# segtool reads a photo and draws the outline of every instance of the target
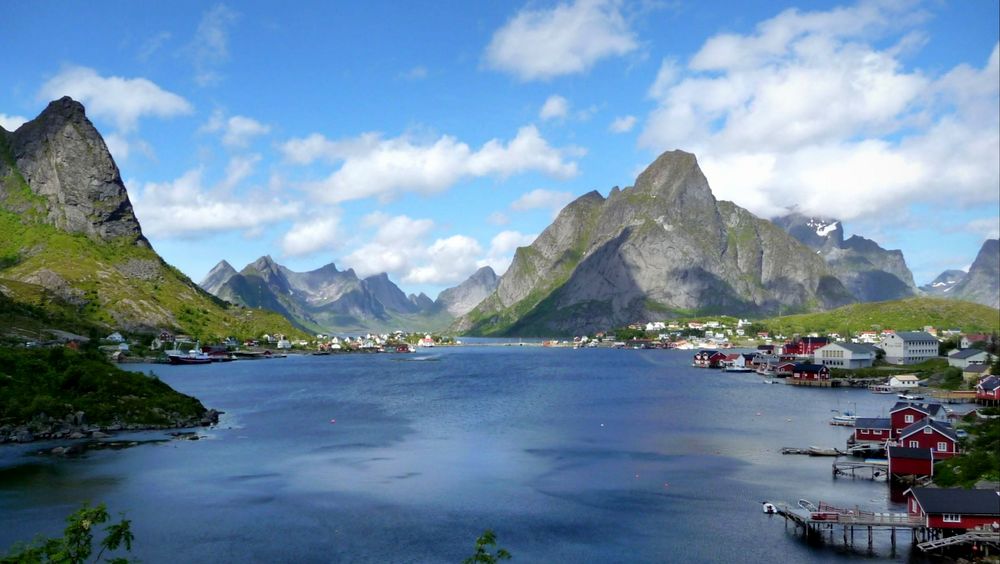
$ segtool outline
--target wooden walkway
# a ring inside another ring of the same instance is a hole
[[[863,462],[856,462],[842,461],[834,462],[832,466],[833,477],[843,476],[854,478],[862,478],[874,480],[882,479],[886,479],[888,475],[888,460],[866,460]]]
[[[1000,533],[988,531],[971,531],[963,534],[950,537],[922,542],[916,545],[924,552],[958,544],[975,543],[980,543],[991,544],[1000,549]]]
[[[859,527],[867,531],[867,546],[870,553],[873,549],[873,534],[876,529],[888,529],[893,553],[897,543],[896,529],[910,529],[911,542],[915,544],[917,540],[918,530],[925,528],[922,520],[912,518],[906,513],[884,513],[863,511],[858,508],[851,510],[837,508],[820,503],[819,508],[800,499],[800,506],[796,507],[783,502],[774,503],[777,514],[785,518],[787,524],[790,520],[797,528],[801,527],[805,537],[822,540],[824,534],[829,534],[829,543],[834,544],[834,528],[842,527],[843,545],[854,545],[855,528]]]

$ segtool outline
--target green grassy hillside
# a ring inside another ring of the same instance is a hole
[[[760,322],[773,331],[788,334],[813,332],[835,332],[844,333],[875,329],[920,330],[925,326],[932,326],[939,329],[959,329],[965,332],[992,332],[1000,330],[1000,310],[969,302],[936,298],[918,297],[893,301],[855,304],[820,313],[800,314],[767,319]]]

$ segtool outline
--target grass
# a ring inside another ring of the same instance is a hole
[[[900,300],[849,305],[826,312],[792,315],[767,319],[760,321],[771,331],[788,335],[815,332],[821,333],[891,329],[898,331],[921,330],[925,325],[943,329],[959,329],[966,332],[992,332],[1000,330],[1000,311],[983,305],[955,300],[921,297]]]

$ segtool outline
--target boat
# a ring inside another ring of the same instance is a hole
[[[843,453],[835,448],[828,448],[813,446],[809,446],[808,451],[811,456],[837,456]]]
[[[835,415],[830,421],[830,425],[841,426],[855,426],[857,417],[856,415],[851,414],[851,412],[844,412],[843,414]]]
[[[870,392],[878,394],[889,394],[896,393],[894,389],[887,385],[873,385],[868,388]]]
[[[207,364],[211,363],[212,359],[210,355],[204,353],[197,349],[193,349],[190,351],[185,352],[178,350],[172,350],[166,351],[167,358],[170,364],[175,365],[184,365]]]
[[[777,514],[777,509],[775,505],[769,502],[762,502],[762,509],[765,514]]]
[[[900,399],[913,401],[914,400],[923,400],[925,396],[915,394],[903,393],[899,393],[897,397]]]

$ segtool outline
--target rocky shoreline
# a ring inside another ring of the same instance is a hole
[[[208,409],[201,416],[185,417],[177,413],[168,413],[158,408],[153,408],[154,412],[166,419],[169,423],[159,424],[127,423],[117,419],[107,425],[90,424],[82,410],[60,419],[41,414],[24,424],[10,425],[0,425],[0,444],[11,443],[21,444],[39,441],[65,439],[99,439],[111,437],[114,432],[176,429],[198,427],[205,427],[216,425],[222,412],[214,409]]]

